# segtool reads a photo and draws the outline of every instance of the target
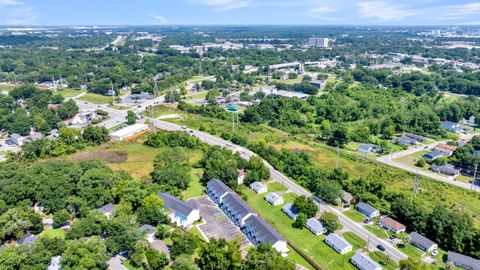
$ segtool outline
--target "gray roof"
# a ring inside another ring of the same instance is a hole
[[[402,137],[397,137],[391,140],[394,142],[399,142],[401,144],[406,144],[404,145],[410,144],[414,144],[418,142],[416,139],[406,136],[400,136]]]
[[[418,244],[424,247],[430,248],[432,245],[436,245],[436,243],[425,237],[416,232],[412,232],[409,236],[410,239],[413,244]]]
[[[362,269],[365,270],[375,270],[381,268],[381,266],[370,258],[368,255],[361,253],[357,252],[351,259],[352,262],[355,262],[356,265],[358,265],[362,266]]]
[[[336,247],[340,250],[342,250],[347,247],[352,245],[342,237],[339,235],[335,233],[330,233],[326,238],[332,245]]]
[[[147,224],[142,225],[138,230],[141,232],[145,232],[146,230],[146,233],[150,234],[151,233],[155,233],[156,231],[155,227],[152,227],[154,226]]]
[[[185,216],[191,215],[189,214],[196,209],[192,205],[187,202],[172,196],[168,193],[161,193],[161,192],[156,195],[161,198],[162,198],[165,203],[165,207],[173,210]]]
[[[239,196],[234,193],[228,193],[223,199],[223,203],[227,205],[230,210],[234,211],[237,216],[241,219],[245,217],[249,214],[255,214],[255,213]]]
[[[265,197],[265,198],[267,201],[272,203],[278,200],[281,200],[282,198],[282,196],[274,192],[272,192],[268,193]]]
[[[356,208],[360,209],[368,213],[372,213],[379,210],[377,210],[377,209],[368,204],[363,202],[359,202],[356,206]]]
[[[480,268],[480,260],[461,254],[450,251],[448,253],[448,261],[453,261],[451,262],[455,264],[454,265],[466,267],[470,267],[469,269],[479,270]]]
[[[18,246],[23,245],[33,244],[36,241],[37,237],[29,232],[26,234],[17,241],[17,244]]]
[[[255,191],[257,191],[261,189],[266,187],[267,186],[259,182],[254,182],[249,186]]]
[[[292,218],[294,219],[299,213],[293,205],[292,203],[287,203],[282,207],[282,211]]]
[[[430,159],[434,159],[442,156],[446,156],[445,152],[440,151],[436,150],[433,150],[423,155],[423,157],[429,158]]]
[[[344,201],[349,202],[353,200],[353,195],[350,193],[346,191],[344,191],[343,190],[341,199]]]
[[[216,194],[221,195],[222,195],[228,192],[232,192],[233,194],[233,190],[230,189],[226,184],[221,181],[217,179],[211,179],[207,184],[207,188],[213,190]]]
[[[416,140],[417,141],[422,142],[425,140],[425,136],[424,138],[423,136],[411,133],[407,133],[406,136]]]
[[[455,175],[459,173],[460,171],[450,164],[447,164],[440,166],[433,164],[430,169],[435,172],[451,175]]]
[[[358,151],[366,153],[371,152],[375,152],[379,150],[379,149],[376,145],[372,144],[361,144],[363,145],[359,145],[357,149]]]
[[[115,205],[111,203],[108,204],[103,206],[99,208],[96,209],[98,210],[105,214],[112,213],[114,211]]]
[[[321,222],[314,218],[309,218],[306,223],[307,227],[308,228],[314,233],[320,233],[325,231],[325,228]]]
[[[255,215],[253,215],[246,219],[245,224],[247,226],[253,231],[254,231],[258,238],[260,242],[274,244],[279,241],[285,241],[285,239],[278,234],[275,230],[260,217]]]
[[[10,137],[11,138],[18,140],[18,139],[22,138],[22,136],[18,134],[14,133],[16,134],[11,134]]]

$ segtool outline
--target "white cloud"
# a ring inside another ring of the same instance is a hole
[[[152,18],[158,22],[156,23],[162,24],[166,24],[167,22],[167,21],[163,16],[153,15],[148,15]]]
[[[318,13],[331,13],[337,11],[337,9],[335,8],[324,6],[320,7],[316,7],[311,9],[311,12]]]
[[[31,6],[23,2],[15,0],[0,0],[0,24],[13,25],[23,25],[34,24],[38,17],[33,6]]]
[[[454,6],[452,10],[452,15],[476,15],[480,16],[480,2],[476,2],[478,3],[474,3],[459,5]]]
[[[214,11],[220,12],[233,10],[247,7],[251,6],[252,3],[248,0],[190,0],[190,2],[214,7]]]
[[[359,11],[360,15],[365,18],[372,18],[377,19],[381,21],[399,21],[404,19],[410,17],[417,15],[415,11],[406,9],[404,7],[386,2],[382,1],[368,1],[370,2],[365,2],[357,4]]]

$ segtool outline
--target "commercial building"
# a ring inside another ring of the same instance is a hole
[[[322,38],[310,37],[308,41],[308,45],[309,47],[320,48],[328,48],[329,44],[329,39],[327,38]]]
[[[176,225],[184,228],[188,228],[192,226],[194,222],[200,219],[200,214],[199,210],[194,207],[194,206],[187,202],[172,196],[168,193],[158,193],[157,196],[161,198],[165,203],[166,208],[170,209],[169,217],[171,222]]]
[[[351,263],[359,269],[362,270],[381,270],[382,268],[379,264],[374,261],[366,254],[357,252],[351,259]]]
[[[344,254],[353,250],[353,246],[342,237],[339,235],[335,233],[331,233],[326,237],[325,241],[327,244],[340,254]]]
[[[144,124],[133,124],[135,125],[130,125],[126,127],[113,132],[110,134],[110,138],[114,141],[121,141],[127,138],[137,134],[148,129],[148,125]]]

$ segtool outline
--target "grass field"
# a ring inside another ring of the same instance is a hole
[[[49,230],[45,230],[40,233],[40,237],[54,238],[58,238],[65,239],[66,235],[66,233],[64,230],[60,229],[51,229]]]
[[[421,259],[423,252],[411,244],[407,243],[405,245],[401,243],[396,245],[397,248],[404,253],[409,257],[416,259]]]
[[[268,191],[271,192],[283,192],[288,190],[288,188],[283,185],[282,184],[277,182],[273,182],[273,183],[268,184]]]
[[[84,90],[80,90],[68,88],[64,88],[66,89],[60,89],[55,92],[61,95],[65,98],[70,98],[81,94],[85,92]]]
[[[189,187],[183,193],[183,199],[188,199],[202,196],[206,193],[204,193],[205,187],[200,181],[200,179],[203,173],[202,169],[194,169],[193,168],[191,177],[192,179],[190,183],[189,182]]]
[[[316,236],[306,229],[297,229],[292,227],[293,221],[289,218],[281,211],[281,206],[273,207],[263,199],[264,194],[257,194],[248,188],[244,187],[241,191],[248,196],[247,203],[261,216],[286,238],[303,251],[314,261],[324,269],[356,269],[348,262],[353,253],[342,255],[337,253],[324,242],[325,237],[324,235]],[[290,192],[284,195],[285,203],[292,202],[296,196]]]
[[[383,268],[383,269],[390,270],[394,270],[398,268],[398,264],[396,262],[392,260],[386,255],[382,252],[378,251],[374,251],[374,252],[369,253],[369,257],[380,264]]]
[[[389,236],[389,234],[383,229],[378,226],[374,225],[367,225],[363,227],[375,235],[383,239],[387,239]]]
[[[77,99],[83,101],[84,101],[95,104],[105,104],[113,102],[115,100],[113,97],[96,94],[90,93],[88,93],[83,96]]]
[[[361,249],[366,247],[367,243],[367,242],[352,232],[346,232],[341,235],[345,238],[345,240],[348,242],[352,245],[354,250],[357,249]]]
[[[353,209],[350,209],[345,211],[344,210],[343,214],[352,220],[359,223],[363,222],[366,218],[367,217],[357,211]]]

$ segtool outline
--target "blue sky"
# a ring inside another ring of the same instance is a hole
[[[297,24],[330,25],[348,24],[375,25],[455,25],[471,24],[480,25],[480,1],[462,0],[0,0],[0,25],[7,25],[114,25],[130,25],[171,24],[175,25],[208,24]]]

